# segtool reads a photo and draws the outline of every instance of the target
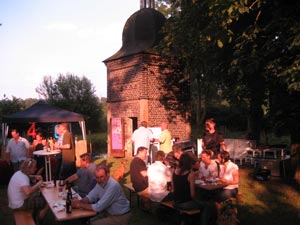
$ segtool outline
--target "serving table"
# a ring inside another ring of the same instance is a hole
[[[47,185],[43,187],[40,188],[40,190],[50,208],[54,215],[56,220],[59,221],[64,221],[82,218],[92,217],[96,215],[95,211],[88,210],[75,208],[72,209],[72,213],[66,213],[65,204],[65,199],[61,195],[59,192],[58,183],[55,188],[54,185]],[[77,198],[80,199],[80,197],[77,193]],[[75,192],[72,190],[74,195]]]
[[[53,150],[49,151],[45,149],[43,150],[34,151],[33,154],[39,156],[44,156],[45,160],[45,169],[46,181],[51,181],[52,177],[51,172],[51,160],[50,156],[53,155],[59,154],[62,151],[58,150]]]

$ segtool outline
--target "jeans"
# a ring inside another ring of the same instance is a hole
[[[236,197],[238,193],[238,188],[233,188],[235,189],[223,189],[219,191],[218,192],[216,196],[216,199],[214,199],[218,202],[221,202],[233,197]]]

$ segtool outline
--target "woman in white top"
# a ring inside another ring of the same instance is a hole
[[[217,163],[213,160],[211,159],[212,153],[212,151],[208,150],[204,150],[201,154],[201,159],[199,171],[199,178],[205,181],[210,179],[214,179],[218,177],[219,175],[219,171]]]
[[[218,192],[216,196],[216,201],[219,202],[224,201],[232,197],[236,197],[238,193],[239,181],[239,170],[238,166],[234,163],[230,161],[230,157],[229,152],[223,151],[220,155],[221,164],[220,171],[220,178],[221,182],[225,183],[226,185],[224,188],[219,191]]]
[[[8,197],[9,207],[14,210],[33,210],[34,219],[42,219],[46,213],[49,208],[44,199],[38,192],[39,188],[43,183],[43,178],[39,175],[34,176],[36,169],[36,160],[29,158],[27,158],[21,165],[19,170],[12,176],[8,185]],[[36,179],[36,183],[33,185],[30,184],[30,177]]]

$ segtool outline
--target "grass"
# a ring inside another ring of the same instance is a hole
[[[254,179],[249,175],[253,170],[250,168],[242,167],[240,170],[240,186],[239,191],[242,195],[242,201],[238,203],[238,216],[241,225],[295,225],[300,224],[300,220],[298,217],[300,206],[299,187],[289,180],[273,177],[268,181],[258,181]],[[151,225],[155,224],[160,225],[174,224],[172,218],[167,222],[161,222],[154,214],[144,212],[137,208],[136,204],[136,200],[134,197],[132,204],[132,218],[130,222],[131,225]],[[6,186],[0,186],[0,220],[2,225],[13,225],[13,220],[11,210],[7,208]],[[111,168],[111,175],[113,175],[123,159],[121,158],[106,158],[98,159],[94,162],[97,164],[104,162]],[[126,171],[124,178],[119,182],[126,183],[130,182],[129,170],[130,160],[127,160]],[[44,225],[53,224],[53,220],[50,220]],[[127,197],[129,193],[125,190]]]

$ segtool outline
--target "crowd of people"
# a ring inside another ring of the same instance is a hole
[[[171,141],[171,135],[167,128],[167,123],[162,123],[162,133],[160,139],[154,139],[149,133],[146,122],[142,122],[143,130],[148,130],[144,133],[139,133],[139,140],[141,144],[143,138],[149,137],[145,146],[138,146],[134,140],[136,152],[130,166],[130,174],[133,187],[139,195],[143,196],[141,204],[142,208],[148,206],[147,199],[155,202],[168,201],[172,200],[175,208],[186,210],[201,209],[201,225],[209,224],[212,216],[212,212],[218,208],[221,202],[237,196],[238,192],[239,178],[239,170],[237,165],[230,160],[229,152],[227,151],[223,136],[216,130],[214,119],[207,119],[205,123],[206,132],[203,136],[202,152],[197,157],[192,151],[184,151],[179,144],[170,145],[167,149],[164,144],[167,139]],[[151,137],[153,141],[158,141],[163,148],[156,152],[154,163],[147,166],[147,156],[149,153]],[[224,184],[222,188],[212,190],[198,189],[195,180],[201,180],[202,182],[217,181]]]
[[[123,225],[128,224],[130,216],[130,205],[119,183],[110,176],[109,168],[105,165],[100,165],[96,166],[92,161],[91,154],[87,153],[80,155],[80,168],[76,169],[75,145],[73,137],[69,130],[69,123],[59,123],[55,128],[58,139],[50,146],[55,150],[60,150],[59,154],[55,155],[56,165],[56,171],[51,179],[60,180],[63,185],[77,182],[73,188],[80,196],[82,200],[72,199],[72,208],[83,208],[97,212],[97,216],[90,220],[90,224],[94,225],[101,224],[118,224]],[[49,147],[45,138],[41,132],[35,132],[35,138],[31,145],[25,138],[21,137],[17,129],[13,129],[11,132],[12,137],[9,141],[6,149],[7,159],[8,163],[12,165],[14,169],[14,173],[9,182],[8,187],[8,197],[9,207],[14,210],[29,210],[33,212],[33,217],[37,225],[41,224],[49,208],[44,198],[39,192],[39,187],[44,184],[43,172],[44,170],[44,158],[31,154],[35,151],[42,150]]]
[[[140,195],[144,197],[141,207],[149,207],[148,201],[158,202],[165,201],[172,201],[175,208],[187,210],[196,209],[201,209],[201,225],[209,224],[213,211],[219,203],[236,196],[238,192],[239,176],[238,166],[230,161],[230,156],[226,149],[222,135],[215,130],[214,120],[210,119],[205,122],[207,132],[203,138],[203,152],[198,156],[189,151],[184,151],[179,144],[172,144],[171,134],[166,123],[161,123],[162,132],[160,138],[154,139],[152,132],[147,128],[147,124],[144,120],[132,136],[132,141],[134,145],[134,156],[130,165],[130,176],[133,187]],[[90,220],[90,224],[95,225],[102,224],[128,224],[131,215],[130,204],[123,191],[118,181],[112,178],[108,166],[101,164],[97,166],[92,162],[90,153],[85,153],[80,156],[80,168],[76,169],[75,160],[74,139],[69,131],[67,123],[61,123],[56,128],[58,138],[52,148],[61,150],[61,155],[57,157],[60,161],[58,171],[54,176],[68,183],[77,181],[77,185],[73,187],[81,196],[81,200],[72,199],[72,208],[81,208],[97,212],[97,216]],[[9,207],[14,210],[27,209],[33,210],[37,223],[44,217],[49,207],[41,195],[36,194],[43,181],[43,165],[38,157],[32,158],[29,142],[20,136],[18,131],[15,129],[11,131],[12,138],[8,143],[6,151],[8,160],[13,165],[15,172],[8,185],[8,193]],[[199,180],[206,181],[216,179],[225,184],[223,188],[208,193],[197,189],[194,181]],[[37,133],[32,145],[34,150],[44,149],[45,142],[42,133]],[[149,148],[152,141],[160,142],[160,149],[156,151],[154,159],[149,163]]]

